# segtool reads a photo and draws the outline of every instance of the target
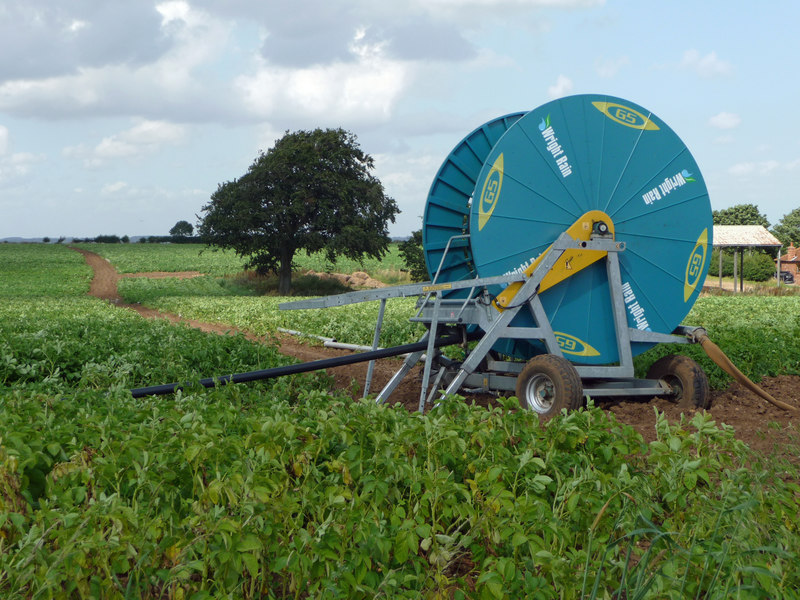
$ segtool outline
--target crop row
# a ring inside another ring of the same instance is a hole
[[[211,249],[202,244],[77,244],[82,248],[97,253],[106,258],[122,273],[150,272],[159,271],[173,272],[182,271],[198,271],[218,276],[234,274],[240,272],[245,261],[232,251]],[[391,244],[387,253],[382,260],[366,258],[361,262],[341,257],[334,263],[329,262],[321,253],[309,254],[301,250],[295,256],[294,261],[298,269],[320,272],[334,272],[351,273],[357,271],[365,271],[373,275],[381,270],[397,270],[405,268],[397,244]]]

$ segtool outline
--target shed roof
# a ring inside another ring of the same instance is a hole
[[[765,246],[776,247],[781,247],[782,243],[764,227],[759,225],[713,225],[713,247],[761,247]]]

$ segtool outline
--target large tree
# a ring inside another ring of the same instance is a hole
[[[292,261],[297,250],[304,249],[310,253],[323,252],[332,263],[338,255],[358,260],[366,256],[381,258],[389,245],[388,224],[399,211],[395,201],[386,195],[380,181],[372,175],[373,159],[361,150],[354,134],[341,129],[316,130],[288,132],[268,151],[260,154],[241,178],[220,184],[203,210],[204,215],[198,229],[200,236],[211,245],[231,249],[248,261],[245,267],[255,269],[260,273],[277,272],[279,277],[279,294],[288,294],[291,287]]]
[[[760,212],[757,206],[753,204],[739,204],[728,208],[714,211],[712,213],[714,225],[761,225],[769,229],[770,224],[766,216]]]
[[[787,214],[785,214],[772,230],[772,233],[786,246],[793,242],[796,245],[800,244],[800,208],[796,208]]]
[[[192,235],[193,231],[193,225],[187,221],[181,220],[176,223],[169,231],[169,235],[180,237],[187,237]]]

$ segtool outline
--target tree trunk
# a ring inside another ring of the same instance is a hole
[[[292,265],[293,253],[290,249],[282,248],[280,254],[280,260],[278,294],[284,296],[289,295],[291,288]]]

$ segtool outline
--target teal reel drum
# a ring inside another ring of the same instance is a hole
[[[604,95],[577,95],[549,102],[527,113],[517,113],[488,122],[462,140],[444,162],[433,183],[424,213],[423,244],[429,272],[440,283],[524,271],[564,232],[590,210],[607,214],[616,241],[625,243],[619,259],[623,298],[630,328],[669,333],[679,326],[699,295],[710,261],[713,226],[708,190],[696,162],[682,140],[657,116],[631,101]],[[590,365],[613,364],[619,360],[605,260],[581,269],[538,294],[562,351],[571,362]],[[493,347],[498,352],[524,360],[546,351],[538,342],[504,338]],[[521,310],[512,325],[529,326],[535,323],[530,311]],[[654,344],[634,341],[630,348],[635,356]],[[495,285],[492,294],[500,294],[503,289]]]
[[[432,183],[425,208],[423,223],[423,248],[429,276],[433,279],[438,274],[438,281],[448,282],[474,278],[476,275],[468,241],[470,205],[477,179],[489,154],[500,139],[525,113],[513,113],[488,122],[473,131],[459,142],[443,163]]]

